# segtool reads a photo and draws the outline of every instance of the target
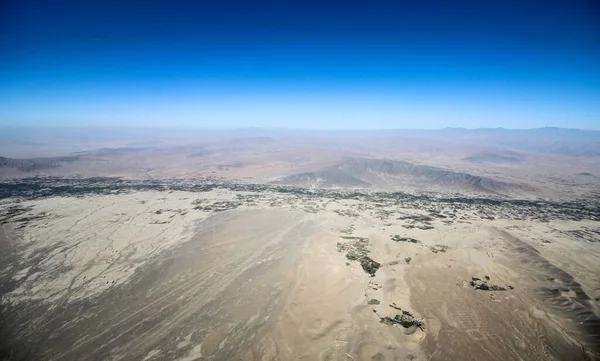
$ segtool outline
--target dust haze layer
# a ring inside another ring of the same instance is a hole
[[[384,131],[341,131],[337,132],[248,129],[230,131],[202,130],[90,128],[7,128],[0,136],[0,177],[8,178],[38,175],[95,177],[108,176],[141,179],[221,177],[230,180],[241,180],[251,183],[275,182],[310,187],[339,187],[370,188],[393,191],[424,191],[524,198],[566,199],[599,196],[600,158],[599,132],[554,128],[523,130],[489,129],[396,130]]]

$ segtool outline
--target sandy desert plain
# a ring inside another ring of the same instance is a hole
[[[249,129],[234,131],[215,131],[91,129],[8,129],[0,133],[0,360],[570,360],[600,360],[600,132],[548,128],[524,131],[447,129],[438,131],[322,132]]]

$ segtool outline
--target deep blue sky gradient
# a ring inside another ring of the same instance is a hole
[[[600,129],[600,4],[593,0],[539,0],[418,1],[410,2],[356,1],[58,1],[3,0],[0,12],[0,124],[119,125],[222,127],[254,126],[329,129],[386,128],[495,127],[521,128],[551,126]]]

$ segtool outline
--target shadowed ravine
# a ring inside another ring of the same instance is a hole
[[[577,282],[571,274],[549,262],[533,247],[505,231],[497,231],[512,245],[512,250],[522,269],[527,270],[527,276],[535,280],[533,293],[535,298],[560,320],[564,327],[577,335],[577,339],[581,339],[584,347],[600,353],[600,312],[595,301],[584,291],[581,284]]]

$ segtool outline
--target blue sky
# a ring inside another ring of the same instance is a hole
[[[523,128],[553,126],[600,130],[600,6],[594,0],[546,1],[371,1],[124,1],[7,1],[3,1],[0,18],[0,124],[168,126],[234,128],[248,126],[329,129],[479,127]]]

